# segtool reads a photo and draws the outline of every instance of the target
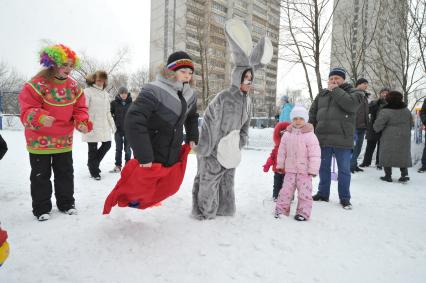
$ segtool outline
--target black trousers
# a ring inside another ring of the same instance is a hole
[[[33,213],[37,217],[43,214],[51,212],[52,206],[51,197],[52,195],[52,185],[50,180],[53,168],[54,178],[54,184],[56,203],[58,210],[65,211],[74,207],[75,201],[73,196],[74,194],[74,181],[72,152],[65,152],[67,153],[49,154],[29,154],[31,169],[30,182],[31,180],[31,190]]]
[[[88,166],[91,176],[98,176],[101,171],[99,168],[100,164],[100,163],[104,157],[111,147],[111,141],[107,141],[109,142],[102,142],[100,147],[98,149],[98,143],[96,142],[88,142]]]
[[[274,173],[274,178],[273,193],[273,197],[274,199],[278,198],[279,193],[283,185],[284,178],[285,174],[278,173]]]
[[[116,146],[115,163],[116,166],[122,166],[122,155],[123,149],[124,147],[125,157],[125,162],[127,163],[131,158],[131,150],[130,145],[127,140],[124,133],[117,130],[114,135],[115,139]]]
[[[371,140],[367,140],[367,144],[364,156],[363,161],[362,163],[365,165],[371,165],[372,159],[376,146],[377,144],[376,161],[376,165],[380,164],[379,163],[379,157],[380,143],[380,139],[375,139]]]
[[[384,169],[385,175],[391,177],[392,175],[392,167],[384,167]],[[404,177],[408,176],[408,169],[406,168],[400,168],[401,173],[401,177]]]

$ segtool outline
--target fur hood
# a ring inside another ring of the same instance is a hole
[[[279,145],[281,140],[282,134],[283,136],[283,131],[287,129],[290,124],[289,122],[280,122],[275,126],[273,136],[273,140],[275,145]]]
[[[159,65],[157,69],[157,80],[159,76],[160,76],[172,82],[176,82],[177,83],[175,70],[174,71],[167,69],[165,65]],[[193,78],[194,77],[193,75],[189,83],[190,86],[193,87],[195,86],[195,82]],[[195,70],[194,73],[195,75]]]
[[[311,123],[307,123],[300,129],[302,133],[314,132],[314,128],[312,124]],[[287,128],[287,131],[291,133],[294,130],[298,130],[297,128],[293,127],[294,126],[290,124]]]

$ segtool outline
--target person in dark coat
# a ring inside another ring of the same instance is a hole
[[[369,115],[368,96],[370,95],[367,91],[368,85],[368,81],[363,78],[359,78],[356,83],[356,88],[364,93],[364,95],[362,98],[361,103],[356,114],[356,123],[355,140],[355,144],[352,155],[351,162],[351,173],[359,172],[363,172],[363,169],[359,168],[358,165],[357,160],[360,154],[363,144],[366,131],[369,121]]]
[[[385,99],[389,92],[389,88],[382,88],[379,93],[379,99],[374,101],[370,102],[369,107],[370,120],[367,128],[366,135],[367,143],[362,164],[358,167],[369,167],[372,161],[372,157],[377,145],[376,162],[377,169],[381,169],[379,163],[380,149],[379,151],[380,145],[380,133],[374,132],[373,125],[378,116],[379,111],[383,108],[386,103]]]
[[[381,133],[381,140],[379,165],[384,167],[385,175],[379,179],[392,183],[392,167],[399,167],[401,172],[400,182],[405,182],[409,180],[407,168],[412,166],[411,153],[411,129],[413,125],[413,121],[411,113],[403,101],[403,95],[397,91],[390,91],[386,98],[387,103],[381,110],[373,126],[374,130],[379,133]]]
[[[320,180],[317,194],[313,196],[313,201],[329,201],[331,178],[331,170],[332,156],[334,155],[336,159],[338,168],[338,189],[341,206],[345,209],[351,209],[350,181],[351,181],[350,163],[354,141],[355,123],[355,117],[358,108],[364,95],[364,93],[354,88],[349,84],[345,82],[346,72],[343,68],[334,68],[329,72],[328,88],[323,90],[318,94],[310,108],[309,115],[309,123],[313,124],[321,147],[321,165],[319,174]]]
[[[123,86],[118,89],[118,94],[112,102],[110,107],[112,116],[114,120],[117,131],[115,133],[115,138],[114,136],[116,146],[115,163],[115,168],[109,172],[113,173],[121,172],[122,166],[122,153],[124,148],[125,156],[125,161],[126,163],[130,160],[131,156],[131,149],[125,134],[124,128],[124,124],[125,116],[132,102],[132,98],[126,87]]]
[[[7,144],[4,139],[3,139],[1,135],[0,136],[0,161],[3,158],[6,153],[8,149]]]
[[[426,134],[425,137],[425,146],[423,152],[421,161],[422,163],[421,169],[420,167],[418,171],[420,173],[422,173],[426,172]],[[426,128],[426,97],[425,99],[422,106],[422,107],[420,111],[420,117],[423,124]]]
[[[198,142],[198,115],[196,106],[197,102],[197,97],[190,85],[194,69],[194,65],[190,56],[181,50],[170,55],[167,62],[167,66],[162,70],[155,81],[144,85],[138,97],[130,106],[125,119],[124,128],[135,158],[137,159],[142,167],[152,167],[152,163],[159,163],[169,168],[179,161],[179,155],[184,138],[183,131],[184,125],[186,132],[186,143],[191,145],[193,149]]]

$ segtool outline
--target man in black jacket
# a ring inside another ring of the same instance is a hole
[[[111,113],[116,125],[117,130],[115,133],[116,153],[115,158],[115,168],[109,172],[113,173],[116,172],[120,172],[122,167],[122,157],[123,146],[124,144],[125,159],[126,163],[130,160],[131,156],[131,149],[129,144],[125,135],[124,126],[124,122],[126,113],[132,102],[131,96],[126,87],[123,86],[118,89],[118,94],[115,98],[111,103]]]
[[[321,149],[321,163],[319,175],[320,181],[318,188],[318,192],[313,196],[313,201],[329,201],[331,181],[331,173],[332,156],[335,156],[338,168],[338,191],[341,205],[345,209],[352,209],[351,203],[350,186],[351,179],[350,164],[354,140],[355,126],[355,118],[357,110],[361,102],[364,93],[345,82],[346,76],[346,71],[342,68],[337,67],[331,70],[329,74],[328,84],[328,88],[320,91],[311,106],[309,113],[309,122],[313,124],[315,128],[315,133],[320,143]]]
[[[364,170],[360,168],[358,166],[357,160],[360,154],[363,144],[365,135],[369,120],[369,113],[368,98],[369,94],[367,91],[368,86],[368,82],[365,78],[361,78],[357,80],[355,87],[364,93],[362,97],[361,103],[357,111],[356,116],[355,144],[352,155],[351,162],[351,173],[360,172]]]
[[[426,134],[425,137],[425,146],[424,148],[421,163],[422,161],[422,166],[418,171],[419,173],[423,173],[426,172]],[[426,128],[426,97],[425,99],[422,106],[422,107],[420,111],[420,117],[423,124]]]
[[[379,93],[379,99],[374,101],[370,102],[369,107],[370,120],[368,125],[366,134],[367,144],[365,152],[363,161],[360,167],[367,167],[371,165],[372,159],[373,154],[377,145],[376,161],[376,165],[378,169],[382,169],[379,165],[379,157],[380,137],[380,133],[376,133],[373,128],[373,125],[377,117],[379,112],[386,104],[385,99],[389,92],[389,88],[382,88]]]

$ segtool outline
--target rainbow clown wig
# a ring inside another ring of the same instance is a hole
[[[42,49],[40,53],[40,64],[47,68],[56,67],[60,67],[69,60],[71,60],[74,67],[80,67],[80,60],[74,51],[67,47],[61,44],[56,45],[48,46]]]

